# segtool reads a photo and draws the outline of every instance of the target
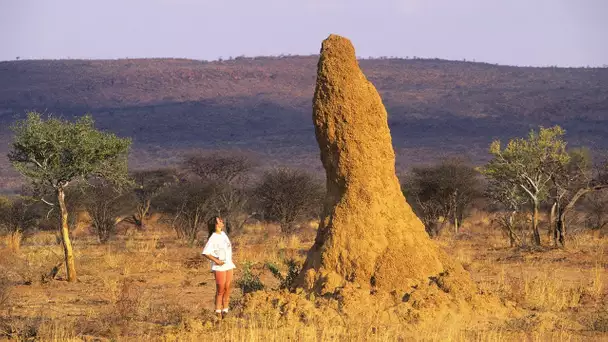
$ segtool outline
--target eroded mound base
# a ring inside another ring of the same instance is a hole
[[[460,331],[472,326],[480,330],[491,329],[496,322],[504,322],[507,317],[519,316],[515,308],[506,306],[495,297],[488,295],[476,295],[469,299],[457,299],[450,293],[441,288],[437,283],[433,282],[424,288],[414,290],[404,296],[394,293],[378,292],[372,295],[367,291],[348,285],[331,297],[319,297],[301,290],[295,292],[279,291],[263,291],[254,293],[247,296],[243,315],[248,320],[263,320],[281,326],[296,326],[300,324],[349,329],[361,329],[368,331],[398,332],[399,336],[407,335],[420,336],[422,332],[432,332],[438,334]]]

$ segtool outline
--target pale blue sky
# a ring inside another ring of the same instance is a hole
[[[177,57],[212,60],[220,57],[318,53],[321,41],[331,33],[341,34],[353,40],[359,56],[413,56],[450,59],[463,59],[514,65],[601,66],[608,63],[608,0],[298,0],[0,0],[0,60],[53,58],[94,58]]]

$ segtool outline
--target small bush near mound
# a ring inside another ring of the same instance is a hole
[[[251,293],[256,291],[263,290],[265,286],[260,279],[258,275],[253,274],[252,269],[253,263],[249,262],[243,262],[243,269],[241,277],[237,280],[236,284],[241,288],[243,294]]]
[[[289,259],[284,261],[285,265],[288,267],[287,274],[284,276],[280,271],[278,266],[269,262],[265,264],[271,272],[280,282],[279,289],[291,289],[293,285],[299,274],[301,266],[293,259]]]

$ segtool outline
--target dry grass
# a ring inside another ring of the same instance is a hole
[[[9,306],[10,305],[9,301],[11,298],[11,289],[10,282],[4,276],[0,276],[0,312],[4,310],[4,308]]]
[[[522,279],[513,280],[510,289],[510,297],[517,300],[527,309],[539,311],[561,311],[576,308],[580,303],[583,293],[583,287],[575,284],[573,285],[562,280],[559,276],[552,272],[542,272],[541,270],[540,275],[531,278],[527,276]]]
[[[591,277],[592,281],[589,292],[593,298],[599,300],[602,296],[604,292],[604,273],[606,272],[606,268],[601,263],[597,262],[591,271]]]
[[[14,253],[19,253],[21,246],[23,235],[20,231],[17,231],[12,233],[5,236],[5,243],[9,251],[10,251]]]
[[[493,293],[517,308],[519,314],[507,320],[495,322],[491,325],[440,323],[413,332],[400,325],[389,325],[377,328],[375,323],[346,327],[340,324],[329,326],[316,323],[286,323],[263,316],[246,319],[238,317],[243,297],[237,288],[232,299],[233,316],[219,323],[212,314],[214,288],[208,262],[199,257],[201,247],[189,247],[176,240],[172,231],[157,225],[144,232],[130,230],[103,246],[98,244],[93,236],[83,233],[74,240],[80,282],[71,285],[61,280],[42,283],[39,277],[62,258],[61,249],[51,233],[40,233],[23,240],[19,252],[15,253],[7,247],[0,249],[0,271],[3,276],[0,286],[0,339],[55,341],[79,341],[96,338],[123,341],[139,340],[154,341],[200,341],[202,336],[210,340],[249,341],[393,341],[561,341],[608,340],[607,269],[604,253],[608,238],[581,233],[573,235],[567,249],[520,250],[508,248],[506,239],[488,227],[490,220],[480,214],[465,225],[462,234],[444,236],[437,242],[470,272],[481,291]],[[237,267],[235,278],[240,278],[244,262],[250,262],[254,273],[258,275],[267,288],[277,287],[278,282],[263,265],[270,262],[284,267],[283,261],[290,258],[302,261],[306,251],[313,242],[315,227],[311,225],[294,235],[282,236],[274,225],[246,226],[242,235],[232,237]]]

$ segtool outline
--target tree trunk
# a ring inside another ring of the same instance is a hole
[[[504,219],[504,225],[507,231],[507,234],[509,238],[510,246],[515,248],[516,244],[521,244],[521,238],[515,233],[514,228],[514,218],[517,211],[511,211],[508,216],[508,217]]]
[[[565,247],[566,223],[565,225],[565,211],[561,210],[560,209],[559,214],[556,223],[556,244],[563,246],[561,247]]]
[[[458,212],[457,199],[458,193],[456,190],[452,195],[452,202],[451,204],[453,213],[454,231],[457,234],[459,231],[459,225]]]
[[[560,242],[560,238],[563,225],[562,226],[563,221],[560,222],[560,221],[562,217],[563,209],[559,201],[553,204],[555,209],[553,213],[552,224],[550,230],[551,228],[552,234],[552,238],[555,246],[559,246]]]
[[[558,220],[556,227],[559,231],[558,240],[562,247],[565,247],[566,226],[565,219],[567,213],[573,208],[576,203],[581,197],[589,192],[593,191],[597,191],[608,187],[608,185],[603,185],[598,186],[580,189],[578,190],[569,202],[563,209],[559,207]]]
[[[513,231],[514,213],[515,212],[511,212],[509,215],[507,223],[508,232],[510,243],[510,247],[514,247],[515,245],[515,235]]]
[[[557,245],[556,232],[555,226],[556,222],[556,211],[558,204],[556,200],[551,207],[550,211],[549,220],[549,229],[548,234],[549,239],[553,239],[554,244]]]
[[[540,246],[541,244],[540,236],[538,228],[538,204],[539,206],[538,200],[534,200],[533,203],[533,216],[532,221],[533,227],[533,236],[535,245]]]
[[[67,278],[69,282],[74,282],[77,280],[72,246],[69,235],[68,216],[67,209],[65,203],[65,194],[64,189],[60,187],[57,191],[58,200],[61,212],[61,229],[62,242],[64,253],[66,268]]]
[[[133,217],[134,220],[136,225],[141,229],[145,229],[145,219],[149,211],[151,205],[151,201],[149,200],[144,200],[142,204],[141,202],[137,207],[137,209],[136,213]]]

